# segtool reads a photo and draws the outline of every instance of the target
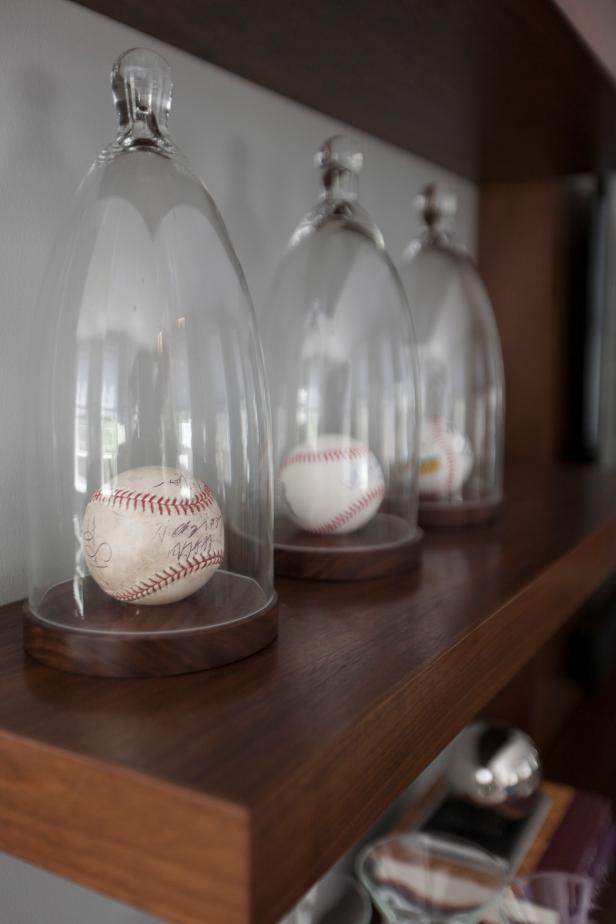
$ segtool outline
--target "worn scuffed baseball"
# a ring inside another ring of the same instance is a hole
[[[279,470],[280,483],[287,510],[295,523],[308,532],[323,534],[341,534],[353,532],[366,524],[376,514],[385,493],[384,476],[379,462],[368,446],[358,440],[338,434],[327,434],[297,446],[286,456]]]
[[[94,493],[87,506],[83,519],[82,534],[83,555],[90,574],[100,587],[118,601],[146,605],[166,604],[183,599],[203,587],[222,563],[224,555],[224,526],[221,511],[210,488],[191,474],[164,466],[148,466],[124,471]]]
[[[453,428],[446,428],[439,418],[422,421],[421,430],[419,476],[419,492],[422,497],[441,498],[459,492],[466,482],[473,468],[474,458],[470,440],[461,432]]]

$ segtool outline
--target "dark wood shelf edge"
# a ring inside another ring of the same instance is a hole
[[[250,869],[240,861],[249,854],[250,823],[246,813],[234,805],[109,765],[0,731],[0,848],[8,854],[169,921],[202,924],[204,902],[220,924],[238,924],[247,920],[250,897]],[[224,881],[220,875],[221,865],[225,868]],[[5,609],[5,619],[10,613],[11,607]],[[19,615],[17,604],[12,615]],[[195,867],[200,871],[196,881]]]

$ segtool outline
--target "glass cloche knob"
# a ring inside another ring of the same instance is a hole
[[[325,141],[315,155],[315,165],[320,169],[324,195],[335,195],[352,198],[357,196],[357,177],[362,167],[363,161],[363,155],[346,135],[339,134],[331,137]]]
[[[343,170],[349,170],[358,174],[363,164],[363,155],[349,137],[343,134],[336,134],[325,140],[315,155],[315,164],[321,168],[334,167]]]
[[[430,183],[415,197],[414,204],[423,222],[428,229],[448,229],[457,210],[457,200],[453,194],[441,193],[435,183]]]
[[[173,86],[170,67],[164,58],[155,52],[145,48],[134,48],[121,55],[113,67],[111,74],[111,83],[119,124],[120,142],[126,145],[137,143],[154,143],[164,141],[168,136],[168,120],[171,104]]]

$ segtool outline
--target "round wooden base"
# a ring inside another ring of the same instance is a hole
[[[410,571],[420,563],[423,534],[418,528],[412,528],[403,518],[387,513],[378,513],[366,526],[354,533],[322,536],[305,532],[296,527],[286,518],[277,520],[275,527],[275,573],[280,576],[321,580],[361,580]]]
[[[278,620],[276,596],[269,602],[255,581],[219,570],[202,590],[177,603],[157,606],[140,606],[118,603],[107,595],[89,578],[83,585],[83,606],[75,604],[72,581],[57,585],[46,594],[36,616],[27,606],[24,615],[24,647],[31,656],[49,666],[74,673],[113,677],[145,677],[175,675],[209,669],[248,657],[269,644],[277,635]]]
[[[453,529],[484,525],[493,521],[501,514],[504,501],[502,495],[498,497],[472,501],[451,502],[441,501],[426,501],[420,500],[418,518],[420,525],[425,529],[436,528]]]

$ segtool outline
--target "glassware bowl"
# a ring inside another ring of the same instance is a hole
[[[557,871],[546,871],[515,880],[504,894],[499,906],[499,920],[504,924],[587,924],[592,909],[595,886],[594,880],[588,877]]]
[[[459,839],[424,833],[409,833],[391,836],[370,845],[359,855],[357,862],[358,875],[385,920],[392,923],[427,924],[438,922],[450,924],[473,924],[482,920],[487,909],[497,901],[506,884],[508,865],[502,860],[469,842]]]

